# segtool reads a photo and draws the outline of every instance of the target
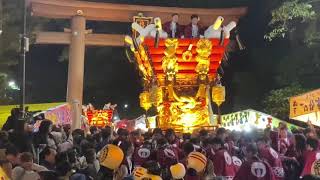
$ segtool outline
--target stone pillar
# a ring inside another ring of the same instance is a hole
[[[80,128],[81,124],[81,118],[80,120],[82,103],[83,94],[83,90],[84,68],[85,44],[85,39],[86,21],[85,17],[80,15],[72,16],[71,25],[71,41],[69,49],[69,60],[68,73],[67,96],[67,101],[71,106],[72,129]]]

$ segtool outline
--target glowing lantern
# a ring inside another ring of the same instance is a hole
[[[221,125],[221,115],[220,106],[225,100],[225,87],[220,85],[218,85],[213,87],[212,88],[212,101],[217,104],[218,108],[218,115],[217,119],[218,121],[218,125]]]
[[[218,105],[219,107],[225,100],[225,87],[223,86],[219,86],[221,85],[212,87],[212,101]]]
[[[141,93],[139,97],[140,101],[140,107],[141,107],[147,111],[149,110],[147,109],[150,109],[152,105],[150,93],[147,91],[145,91]]]

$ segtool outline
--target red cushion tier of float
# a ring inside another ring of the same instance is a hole
[[[179,64],[179,72],[178,72],[179,74],[181,70],[193,70],[193,73],[196,73],[195,70],[198,63],[196,62],[181,62],[177,63]],[[220,65],[219,62],[215,61],[217,62],[211,62],[210,65],[209,69],[212,70],[216,70],[219,66]],[[153,62],[154,69],[157,71],[162,70],[162,63],[160,62],[155,62],[154,64]]]
[[[197,55],[196,49],[196,45],[199,39],[179,39],[179,45],[176,51],[176,55],[178,59],[179,68],[178,75],[187,76],[196,74],[195,70],[198,63],[195,59]],[[164,53],[166,49],[165,44],[165,39],[159,39],[158,49],[154,47],[154,38],[146,38],[144,41],[144,45],[148,46],[148,51],[152,60],[154,69],[156,74],[157,74],[158,78],[164,76],[164,72],[162,68],[162,60]],[[220,65],[225,49],[229,42],[229,39],[225,39],[222,45],[220,45],[220,39],[209,39],[213,45],[210,57],[210,61],[209,74],[214,75],[217,71],[217,70]],[[182,54],[187,51],[190,44],[193,44],[191,51],[193,55],[192,59],[189,61],[184,61],[182,58]]]
[[[162,62],[162,59],[164,55],[162,54],[163,55],[157,54],[151,54],[150,56],[153,62],[153,63],[157,63]],[[208,58],[210,58],[210,62],[217,62],[221,61],[221,60],[223,56],[223,54],[210,54],[212,55]],[[185,61],[182,59],[182,55],[181,54],[177,54],[178,62],[196,62],[195,58],[196,56],[197,55],[193,55],[192,59],[189,61]]]

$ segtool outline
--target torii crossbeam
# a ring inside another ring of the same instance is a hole
[[[190,8],[165,7],[153,6],[130,5],[124,4],[100,3],[71,0],[30,0],[31,14],[34,16],[63,19],[71,19],[71,32],[36,32],[36,44],[65,44],[69,45],[69,63],[68,74],[67,97],[67,101],[71,104],[76,104],[76,106],[72,106],[72,129],[80,128],[81,124],[80,117],[83,93],[84,60],[85,46],[124,46],[124,35],[118,34],[93,34],[86,30],[86,20],[121,22],[132,22],[132,17],[142,12],[145,16],[156,17],[160,17],[164,22],[169,21],[172,13],[180,13],[179,23],[184,24],[189,23],[191,14],[198,14],[201,19],[201,23],[205,26],[210,26],[218,16],[223,16],[225,19],[225,23],[232,21],[238,21],[240,17],[244,16],[248,9],[244,7],[236,8],[212,9]]]

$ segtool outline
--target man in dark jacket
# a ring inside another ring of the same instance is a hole
[[[180,38],[183,34],[183,29],[181,25],[180,26],[178,22],[179,18],[179,14],[175,13],[173,13],[172,16],[172,20],[167,22],[163,25],[163,29],[166,33],[167,31],[168,37],[173,38]]]
[[[199,38],[203,33],[203,27],[198,23],[200,19],[198,15],[194,14],[191,17],[191,23],[187,25],[184,29],[184,37],[187,38]]]

